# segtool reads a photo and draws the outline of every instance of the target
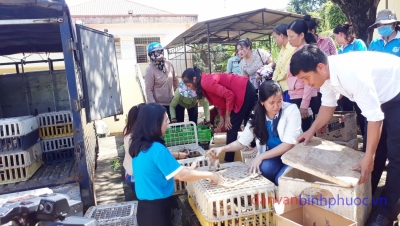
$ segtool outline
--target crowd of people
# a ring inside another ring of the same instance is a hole
[[[361,172],[360,184],[365,182],[371,174],[372,193],[375,193],[387,159],[388,159],[386,184],[380,197],[387,199],[387,205],[374,208],[367,221],[367,226],[392,225],[397,216],[394,208],[400,197],[400,190],[395,182],[400,175],[400,90],[400,26],[395,13],[390,10],[382,10],[377,15],[376,22],[369,28],[378,30],[380,37],[372,41],[367,48],[365,43],[356,37],[351,24],[347,23],[337,25],[333,31],[336,42],[341,46],[338,50],[332,38],[317,34],[317,23],[308,15],[289,24],[278,24],[273,31],[273,37],[281,50],[276,60],[265,49],[253,49],[250,39],[239,40],[235,46],[236,50],[235,54],[228,62],[226,73],[206,74],[196,67],[186,69],[179,80],[172,63],[164,58],[164,51],[160,43],[153,43],[148,46],[148,52],[151,62],[145,72],[145,85],[148,102],[135,106],[129,111],[127,124],[124,130],[125,157],[124,164],[127,180],[134,182],[132,188],[136,192],[139,202],[137,217],[139,225],[171,225],[171,198],[174,191],[174,179],[185,181],[193,181],[208,179],[213,183],[220,183],[225,180],[219,174],[206,171],[196,171],[196,161],[189,167],[182,167],[177,160],[188,157],[183,153],[171,153],[166,147],[163,139],[168,123],[183,122],[186,108],[190,121],[201,124],[209,122],[215,124],[215,132],[226,131],[227,137],[225,146],[214,148],[207,151],[216,155],[224,154],[224,162],[234,162],[234,152],[249,146],[257,149],[257,155],[251,163],[250,172],[259,173],[278,186],[278,178],[289,168],[281,160],[281,156],[300,142],[306,144],[322,126],[326,125],[336,110],[353,111],[357,112],[359,126],[363,136],[365,155],[354,169]],[[198,109],[199,101],[203,107],[205,119],[199,122]],[[244,128],[240,138],[237,134],[243,124]]]

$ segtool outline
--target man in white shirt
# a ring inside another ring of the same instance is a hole
[[[380,197],[388,202],[376,209],[375,207],[367,222],[366,226],[385,225],[392,225],[398,214],[394,210],[400,195],[400,190],[398,182],[400,175],[400,58],[387,53],[373,52],[354,52],[327,57],[320,49],[312,44],[304,47],[292,56],[290,68],[292,74],[302,79],[305,84],[321,89],[322,97],[322,104],[318,116],[309,130],[299,136],[298,141],[306,143],[312,138],[316,131],[329,122],[337,105],[337,93],[342,95],[357,103],[368,122],[366,134],[366,153],[357,166],[352,170],[361,170],[360,184],[365,182],[369,175],[373,171],[371,179],[374,191],[380,178],[387,157],[389,161],[387,168],[387,175],[385,187]]]

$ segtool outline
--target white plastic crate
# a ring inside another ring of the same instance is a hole
[[[137,226],[136,215],[137,211],[138,201],[132,201],[128,202],[96,206],[90,207],[85,214],[85,218],[92,218],[98,221],[100,225],[105,226]]]
[[[252,149],[251,149],[248,147],[245,148],[240,151],[241,152],[241,156],[242,162],[246,163],[247,164],[251,164],[251,162],[257,155],[258,151],[256,147],[255,147]]]
[[[189,154],[188,158],[194,158],[198,157],[203,156],[205,155],[205,151],[202,147],[198,145],[193,143],[193,144],[182,145],[167,147],[170,151],[171,152],[178,152],[183,149],[189,149]]]
[[[20,116],[22,117],[4,118],[0,119],[0,138],[4,138],[20,136],[26,135],[31,132],[39,128],[36,118],[33,116]]]
[[[25,150],[19,151],[12,151],[0,152],[0,170],[23,167],[28,166],[41,157],[42,152],[41,151],[40,143],[38,141],[37,143]]]
[[[209,166],[209,159],[203,156],[201,156],[199,157],[186,159],[178,160],[178,161],[181,165],[186,167],[190,167],[192,163],[196,160],[198,161],[198,167]],[[181,194],[186,192],[186,186],[187,182],[175,179],[174,195],[175,194]]]
[[[276,187],[274,183],[265,178],[261,175],[254,176],[248,172],[248,166],[241,162],[233,162],[229,163],[221,164],[220,168],[217,173],[223,176],[226,180],[225,184],[221,185],[212,184],[207,180],[202,180],[194,182],[188,182],[186,188],[197,207],[204,217],[206,221],[213,222],[217,222],[262,213],[273,211],[273,200],[275,200]],[[202,167],[197,170],[208,170],[208,167]]]
[[[40,127],[52,126],[57,125],[69,124],[73,122],[72,115],[71,111],[60,111],[58,112],[54,112],[44,113],[37,115],[37,120]]]
[[[28,166],[21,167],[8,169],[0,170],[0,184],[6,184],[15,183],[23,181],[26,181],[32,177],[37,170],[41,167],[43,163],[41,160],[42,159],[38,159]]]
[[[64,137],[52,139],[44,140],[41,141],[41,147],[43,152],[58,151],[56,150],[69,149],[74,148],[74,140],[73,136],[69,136],[71,137]]]

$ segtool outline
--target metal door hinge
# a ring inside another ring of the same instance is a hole
[[[71,52],[74,51],[78,50],[77,49],[77,43],[75,42],[71,39],[67,40],[67,50]]]

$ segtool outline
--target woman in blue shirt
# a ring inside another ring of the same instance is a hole
[[[232,152],[241,150],[250,144],[256,138],[256,145],[258,152],[256,157],[252,160],[250,169],[251,171],[260,173],[266,178],[277,185],[279,177],[284,173],[288,166],[282,163],[281,157],[284,153],[292,149],[297,142],[297,137],[302,133],[301,124],[301,116],[297,105],[283,102],[283,93],[279,84],[275,81],[271,80],[267,80],[260,86],[259,93],[260,100],[257,102],[252,119],[248,122],[244,130],[239,139],[234,142],[222,147],[210,149],[209,152],[213,152],[218,155],[224,152]]]
[[[337,53],[342,54],[349,52],[356,51],[367,51],[367,48],[364,42],[360,39],[355,39],[355,34],[353,30],[353,26],[350,24],[344,23],[346,24],[340,24],[335,27],[333,31],[335,38],[336,42],[342,45]],[[356,103],[351,101],[346,97],[343,96],[338,102],[338,104],[342,111],[351,111],[355,110],[357,114],[357,118],[360,129],[362,136],[364,136],[365,118],[361,113],[361,110]]]
[[[137,221],[140,226],[172,226],[171,210],[173,202],[172,197],[174,190],[174,179],[190,182],[205,179],[210,179],[212,183],[220,183],[223,179],[218,174],[206,171],[197,171],[193,169],[196,167],[196,162],[189,168],[181,166],[166,147],[163,138],[167,128],[168,122],[168,116],[165,109],[162,105],[155,103],[151,103],[143,106],[140,111],[131,136],[131,143],[129,153],[133,159],[133,169],[135,180],[135,186],[136,194],[139,200],[137,212]]]
[[[397,20],[396,14],[393,10],[386,9],[379,11],[376,20],[374,24],[369,27],[369,29],[374,29],[376,28],[380,36],[372,41],[371,42],[368,50],[373,51],[385,52],[391,54],[395,55],[400,57],[400,31],[399,20]]]

